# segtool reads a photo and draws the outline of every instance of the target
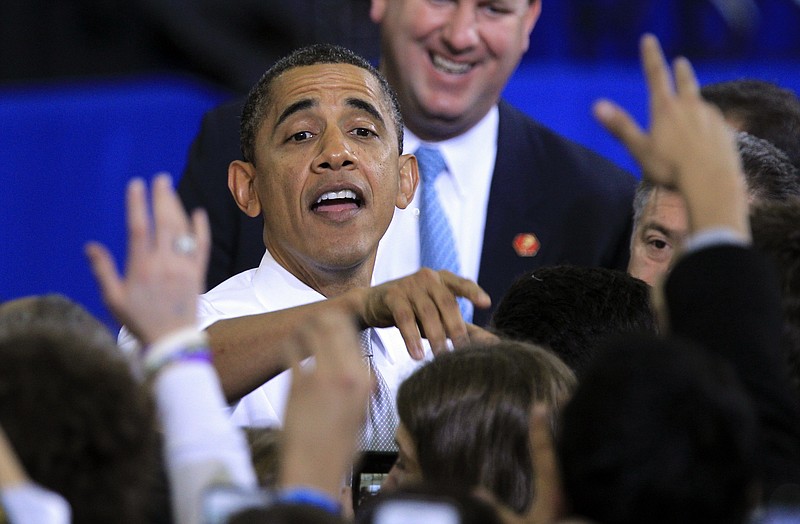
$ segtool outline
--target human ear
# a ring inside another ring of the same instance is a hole
[[[372,0],[370,10],[370,18],[374,24],[380,24],[383,20],[384,15],[386,10],[387,4],[389,0]]]
[[[251,217],[258,217],[261,211],[261,207],[255,186],[257,173],[255,167],[252,163],[236,160],[229,165],[228,172],[228,187],[238,206],[244,213]]]
[[[529,46],[530,35],[540,16],[542,0],[533,0],[528,7],[523,17],[524,30],[521,36],[522,40],[521,45],[523,53],[527,51]]]
[[[407,154],[402,155],[398,158],[399,180],[399,191],[395,203],[397,208],[404,209],[411,203],[419,182],[419,175],[417,159],[414,155]]]

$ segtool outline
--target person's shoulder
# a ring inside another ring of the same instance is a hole
[[[245,295],[254,289],[253,282],[253,278],[258,268],[248,269],[230,277],[200,296],[202,300],[212,302],[220,300],[232,296],[240,296]]]
[[[221,319],[242,316],[262,312],[253,281],[257,269],[253,268],[234,275],[200,296],[198,300],[198,316],[199,324],[204,328],[216,321]]]

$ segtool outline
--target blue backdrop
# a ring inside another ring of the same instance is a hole
[[[0,246],[0,300],[31,294],[58,292],[69,296],[113,326],[102,304],[83,253],[83,244],[92,238],[108,245],[119,261],[124,257],[124,189],[127,181],[135,176],[148,178],[158,171],[169,171],[177,178],[183,169],[189,145],[198,129],[202,114],[230,95],[192,78],[160,76],[99,82],[7,87],[0,90]],[[643,122],[646,108],[645,89],[636,62],[628,61],[602,64],[525,61],[504,93],[507,99],[556,130],[596,150],[635,172],[635,167],[625,152],[592,119],[588,109],[598,96],[610,97],[626,106]],[[699,62],[695,64],[702,83],[748,77],[767,79],[800,92],[800,62],[774,60],[754,62]]]

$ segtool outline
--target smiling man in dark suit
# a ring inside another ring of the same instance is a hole
[[[632,199],[636,180],[602,157],[560,136],[499,99],[502,91],[528,47],[530,34],[540,15],[542,0],[464,0],[441,2],[422,0],[372,0],[370,18],[381,27],[381,69],[398,93],[406,125],[405,151],[419,156],[422,178],[417,196],[408,208],[398,212],[381,243],[373,280],[378,283],[409,274],[424,266],[450,270],[479,283],[497,303],[517,274],[546,265],[567,264],[625,269],[627,263]],[[261,222],[243,216],[225,189],[227,163],[239,157],[237,135],[239,103],[231,103],[206,116],[178,191],[187,208],[202,206],[209,210],[213,233],[213,247],[208,279],[209,288],[241,270],[257,266],[264,252]],[[434,215],[447,217],[437,236],[425,244],[425,219]],[[473,322],[483,325],[488,318],[489,310],[475,310]],[[432,157],[437,163],[431,180],[425,180],[426,164]],[[438,204],[437,212],[427,209],[426,190]],[[447,263],[436,260],[448,247],[455,249]],[[432,258],[425,245],[437,248]]]

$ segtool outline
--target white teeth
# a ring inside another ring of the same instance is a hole
[[[434,66],[438,69],[451,74],[465,74],[472,68],[472,64],[452,61],[437,54],[433,54],[432,58]]]
[[[337,192],[331,191],[327,192],[320,196],[316,203],[319,203],[326,200],[343,199],[351,199],[356,200],[357,196],[354,191],[346,189]]]

